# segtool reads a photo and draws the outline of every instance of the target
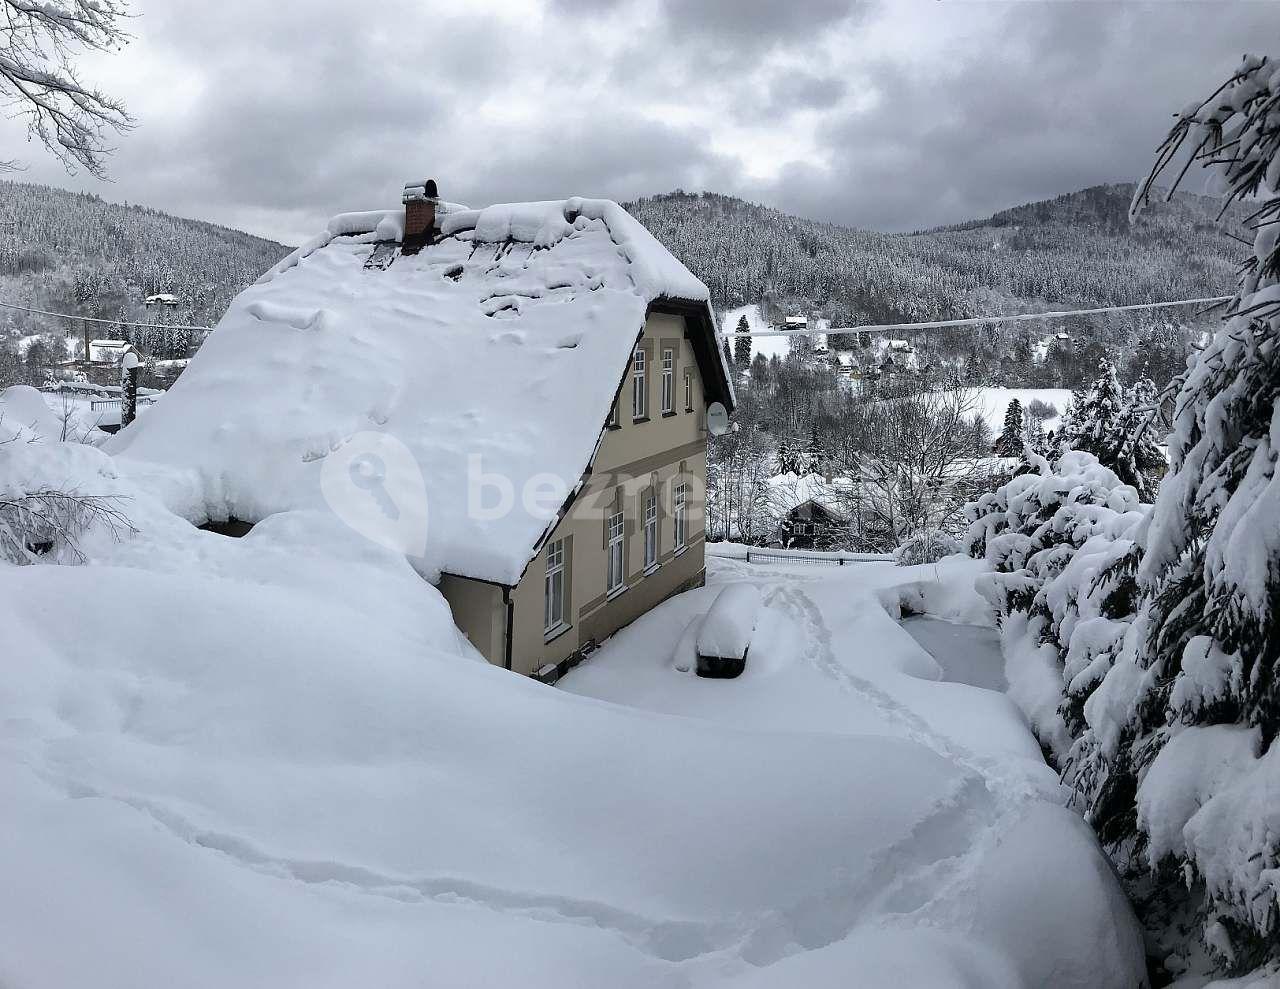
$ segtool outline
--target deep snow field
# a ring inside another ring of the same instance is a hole
[[[979,564],[958,558],[915,570],[875,564],[791,571],[711,558],[709,587],[680,596],[633,624],[554,689],[484,664],[454,630],[444,600],[401,559],[318,512],[279,513],[238,541],[192,528],[127,479],[133,466],[82,444],[12,443],[0,448],[0,485],[74,484],[87,493],[119,495],[137,533],[88,532],[86,565],[0,566],[0,617],[6,673],[0,680],[0,876],[0,984],[7,987],[780,986],[1134,987],[1142,977],[1142,949],[1127,906],[1087,827],[1069,812],[1022,719],[1004,695],[951,681],[895,620],[901,602],[947,619],[985,620],[971,582]],[[708,682],[674,668],[683,631],[727,581],[757,582],[766,602],[743,678]]]

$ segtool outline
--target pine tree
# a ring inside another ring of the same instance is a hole
[[[1094,454],[1101,464],[1112,470],[1122,482],[1134,486],[1143,501],[1151,502],[1164,467],[1164,457],[1156,444],[1158,407],[1154,386],[1149,380],[1141,381],[1126,392],[1122,388],[1114,365],[1107,359],[1100,364],[1099,375],[1075,404],[1069,421],[1064,425],[1061,438],[1066,447]]]
[[[752,347],[752,337],[739,335],[735,338],[734,347],[734,361],[739,368],[745,369],[751,363]],[[736,332],[740,334],[748,333],[750,328],[744,313],[738,321]]]
[[[804,452],[807,472],[813,472],[822,473],[826,464],[826,454],[819,436],[817,425],[815,421],[811,426],[809,440]]]
[[[1193,763],[1210,758],[1201,748],[1170,752],[1171,742],[1198,741],[1207,725],[1254,733],[1253,757],[1217,774],[1212,797],[1197,796],[1198,819],[1217,821],[1216,832],[1192,836],[1168,849],[1163,889],[1172,897],[1199,889],[1217,951],[1236,964],[1256,965],[1280,957],[1280,889],[1268,879],[1280,853],[1275,827],[1275,799],[1263,799],[1265,765],[1275,765],[1280,719],[1280,476],[1280,300],[1280,243],[1275,234],[1280,208],[1275,177],[1280,166],[1280,127],[1274,122],[1280,84],[1275,62],[1251,56],[1206,102],[1183,111],[1157,154],[1157,163],[1134,197],[1135,215],[1188,144],[1191,159],[1222,177],[1229,201],[1248,202],[1256,231],[1253,253],[1245,262],[1225,323],[1181,380],[1169,443],[1170,471],[1137,538],[1143,553],[1136,572],[1141,599],[1134,628],[1138,633],[1131,669],[1121,679],[1129,685],[1122,710],[1129,713],[1118,740],[1098,742],[1101,782],[1089,795],[1089,817],[1114,846],[1152,840],[1134,806],[1134,793],[1166,755]]]
[[[1116,445],[1122,401],[1120,383],[1114,367],[1108,359],[1099,364],[1098,375],[1073,403],[1071,416],[1063,428],[1062,440],[1069,448],[1094,454],[1106,467],[1113,467],[1102,454]]]
[[[999,456],[1008,457],[1020,456],[1023,448],[1023,410],[1019,400],[1015,398],[1009,402],[1004,419],[1002,432],[995,445],[995,451]]]
[[[724,356],[727,367],[732,369],[734,365],[734,361],[728,338],[726,336],[723,340],[723,346]]]

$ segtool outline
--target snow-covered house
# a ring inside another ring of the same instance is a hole
[[[838,542],[848,529],[850,519],[847,507],[851,497],[851,483],[845,478],[827,478],[815,472],[801,476],[788,473],[776,476],[769,481],[768,507],[776,523],[774,538],[786,548],[796,549],[827,548],[834,542]]]
[[[788,330],[803,330],[808,328],[808,319],[805,315],[793,314],[785,316],[784,321],[784,327]]]
[[[404,208],[343,215],[238,296],[161,406],[113,439],[113,453],[167,468],[170,503],[194,522],[254,524],[277,512],[307,508],[334,513],[364,535],[401,550],[424,577],[438,583],[467,639],[492,663],[551,679],[608,635],[670,595],[704,580],[703,534],[707,408],[714,402],[733,409],[733,389],[717,343],[707,288],[613,201],[576,199],[464,209],[434,198],[434,183],[407,187]]]
[[[118,368],[125,353],[136,352],[136,348],[131,344],[123,340],[103,339],[94,339],[89,342],[89,360],[94,363],[106,363]]]

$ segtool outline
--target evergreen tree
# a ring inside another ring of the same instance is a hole
[[[748,336],[735,336],[734,349],[734,361],[739,368],[745,369],[751,363],[752,349],[752,339]],[[744,313],[738,321],[736,332],[740,334],[749,332],[750,328]]]
[[[1187,372],[1178,392],[1169,443],[1170,471],[1137,538],[1143,552],[1136,573],[1141,597],[1134,625],[1137,642],[1128,669],[1112,671],[1124,688],[1107,709],[1125,713],[1121,732],[1096,741],[1093,750],[1103,768],[1089,793],[1089,817],[1114,846],[1156,846],[1146,859],[1166,867],[1156,880],[1167,897],[1202,896],[1207,942],[1236,969],[1280,958],[1280,890],[1272,879],[1280,851],[1274,785],[1280,718],[1280,457],[1280,243],[1275,234],[1280,207],[1274,179],[1280,166],[1280,129],[1273,118],[1280,99],[1280,76],[1271,60],[1251,56],[1206,102],[1182,111],[1133,203],[1135,214],[1188,144],[1191,159],[1221,176],[1228,200],[1247,202],[1255,217],[1256,237],[1224,324]],[[1134,804],[1146,781],[1180,767],[1187,780],[1200,779],[1201,765],[1218,758],[1211,792],[1196,793],[1193,816],[1182,829],[1162,820],[1160,827],[1184,839],[1161,845]],[[1249,740],[1233,765],[1217,750],[1199,744],[1229,736]]]
[[[806,471],[822,473],[826,463],[826,454],[820,439],[816,422],[811,424],[809,440],[804,452]]]
[[[1113,466],[1103,455],[1104,451],[1113,450],[1117,444],[1122,401],[1120,383],[1114,367],[1109,360],[1103,360],[1098,367],[1098,375],[1073,403],[1071,415],[1063,427],[1062,440],[1069,448],[1094,454],[1107,468]]]
[[[734,361],[728,337],[724,337],[723,340],[723,349],[725,361],[728,368],[732,369],[734,365]]]
[[[999,456],[1008,457],[1020,456],[1023,449],[1023,410],[1019,400],[1015,398],[1009,402],[1004,419],[1002,433],[996,440],[995,451]]]
[[[1090,453],[1117,475],[1121,482],[1135,487],[1143,501],[1151,502],[1164,467],[1164,458],[1156,443],[1158,402],[1153,383],[1148,380],[1141,381],[1126,392],[1122,388],[1114,365],[1108,360],[1101,362],[1099,375],[1074,406],[1071,418],[1063,427],[1062,440],[1069,448]]]

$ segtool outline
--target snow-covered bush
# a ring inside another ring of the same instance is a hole
[[[126,498],[118,493],[108,459],[96,449],[78,443],[0,442],[0,563],[19,565],[38,563],[81,563],[84,559],[81,544],[86,537],[116,539],[133,530],[125,509]]]
[[[920,531],[898,546],[892,553],[898,566],[911,566],[936,562],[944,557],[961,552],[960,541],[944,530],[933,528]]]
[[[995,566],[980,588],[1000,613],[1012,696],[1028,713],[1087,816],[1130,885],[1157,952],[1176,955],[1171,970],[1186,967],[1188,922],[1198,922],[1214,973],[1272,970],[1280,959],[1280,538],[1280,117],[1280,70],[1268,59],[1252,57],[1206,102],[1183,111],[1134,200],[1135,214],[1184,149],[1223,180],[1227,199],[1249,203],[1257,235],[1223,327],[1179,381],[1169,442],[1169,469],[1150,508],[1138,504],[1129,468],[1143,472],[1136,442],[1115,450],[1105,433],[1134,433],[1141,405],[1154,397],[1145,386],[1122,398],[1106,373],[1074,415],[1067,439],[1116,457],[1109,471],[1086,453],[1068,453],[969,505],[968,551]],[[1114,427],[1094,430],[1103,417],[1088,413],[1090,397]],[[1061,700],[1047,704],[1058,672]]]
[[[966,508],[971,523],[963,546],[970,555],[986,559],[994,569],[978,581],[978,588],[1002,621],[1008,653],[1036,652],[1037,668],[1028,682],[1015,662],[1009,672],[1012,696],[1024,706],[1042,743],[1061,766],[1068,757],[1073,727],[1078,733],[1084,701],[1114,660],[1133,608],[1132,533],[1147,512],[1134,491],[1088,453],[1067,452],[1054,464],[1033,456],[1037,472],[1021,474]]]

